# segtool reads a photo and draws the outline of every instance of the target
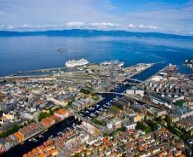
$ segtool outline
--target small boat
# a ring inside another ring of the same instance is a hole
[[[40,134],[39,137],[40,138],[44,137]]]
[[[33,138],[32,137],[31,141],[36,142],[37,142],[37,139]]]
[[[57,133],[58,136],[63,134],[61,131]]]
[[[96,113],[100,113],[101,112],[97,110]]]
[[[103,108],[100,108],[99,111],[103,111]]]
[[[95,117],[96,115],[92,113],[91,112],[91,117]]]
[[[58,50],[57,48],[57,51],[62,52],[67,51],[63,48],[59,48]]]
[[[48,138],[51,139],[53,138],[53,135],[52,135]]]

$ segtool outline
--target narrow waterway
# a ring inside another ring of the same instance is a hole
[[[28,141],[28,140],[24,142],[24,143],[17,146],[13,148],[9,151],[3,154],[2,156],[5,157],[21,157],[26,153],[39,146],[43,144],[49,137],[53,138],[56,137],[58,132],[63,131],[68,128],[71,128],[73,123],[77,124],[76,125],[80,124],[80,121],[79,121],[72,116],[58,123],[52,127],[47,131],[41,134],[43,136],[39,137],[40,136],[36,137],[37,141],[37,142],[32,141]]]

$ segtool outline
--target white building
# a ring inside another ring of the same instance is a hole
[[[127,91],[126,89],[126,94],[133,95],[140,95],[142,98],[144,95],[144,90],[132,89],[128,89]]]
[[[137,124],[135,123],[125,122],[124,121],[123,126],[125,126],[127,130],[132,130],[130,129],[134,130],[135,129]]]

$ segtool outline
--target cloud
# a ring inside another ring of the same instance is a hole
[[[89,26],[91,28],[104,29],[110,29],[108,28],[114,29],[119,28],[122,26],[120,24],[108,22],[103,22],[99,23],[90,23]]]
[[[82,28],[86,25],[85,24],[84,22],[77,21],[74,21],[66,23],[66,26],[69,28]]]
[[[0,30],[42,30],[63,29],[75,29],[73,28],[80,29],[91,29],[108,30],[131,30],[129,29],[138,30],[145,30],[143,31],[150,30],[157,30],[158,28],[157,26],[153,25],[144,25],[142,24],[138,25],[132,24],[124,25],[116,23],[108,22],[99,22],[101,23],[93,22],[95,23],[90,22],[86,23],[81,21],[72,21],[64,24],[58,25],[49,24],[37,25],[24,24],[18,25],[0,25]]]
[[[137,28],[147,28],[145,25],[141,24],[137,26],[139,27]]]
[[[158,29],[157,26],[153,25],[149,25],[148,28],[151,29],[157,30]]]
[[[5,30],[16,31],[20,30],[18,31],[31,31],[40,30],[44,30],[57,29],[64,28],[64,26],[62,25],[52,25],[48,24],[40,25],[32,25],[26,24],[22,24],[20,25],[0,25],[0,30]]]
[[[129,28],[135,28],[137,27],[133,24],[129,24],[128,27]]]
[[[142,24],[138,25],[138,28],[142,29],[146,29],[157,30],[159,28],[157,26],[153,25],[145,25]]]

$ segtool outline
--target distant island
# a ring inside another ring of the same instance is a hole
[[[65,52],[67,50],[63,48],[60,48],[56,50],[59,52]]]
[[[88,37],[105,36],[109,36],[126,37],[148,37],[167,38],[182,38],[193,39],[193,36],[189,36],[181,35],[170,34],[154,32],[132,32],[121,30],[99,30],[81,29],[73,29],[69,30],[57,30],[39,31],[0,31],[0,37],[4,37],[21,36],[58,36],[77,37]]]

